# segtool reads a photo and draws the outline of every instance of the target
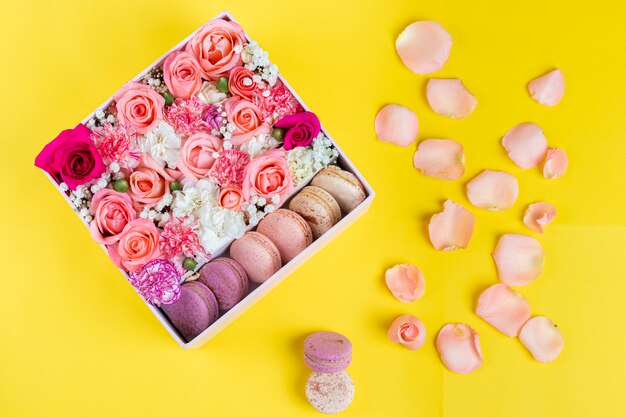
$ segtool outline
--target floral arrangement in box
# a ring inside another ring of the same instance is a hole
[[[157,305],[174,303],[179,296],[181,276],[208,261],[212,253],[242,235],[248,226],[257,224],[264,216],[283,204],[296,187],[332,161],[339,154],[324,134],[317,116],[304,108],[279,77],[277,68],[256,42],[247,40],[242,28],[235,22],[218,17],[201,27],[182,48],[171,53],[160,63],[136,81],[129,81],[112,98],[110,103],[94,113],[86,123],[62,132],[40,152],[34,163],[52,177],[90,228],[92,239],[105,246],[114,264],[128,273],[131,283],[146,300]]]

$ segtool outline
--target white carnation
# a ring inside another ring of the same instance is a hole
[[[198,211],[200,227],[200,231],[199,235],[202,243],[205,249],[208,253],[212,253],[232,240],[241,237],[245,233],[246,225],[242,211],[233,211],[217,206],[204,206]]]
[[[204,207],[213,206],[217,205],[217,200],[218,188],[216,184],[209,180],[205,179],[201,179],[195,185],[187,184],[185,185],[182,191],[176,192],[172,204],[173,214],[177,217],[187,217]]]
[[[157,161],[163,161],[171,168],[176,168],[180,154],[181,142],[181,138],[177,136],[173,128],[167,122],[161,121],[157,127],[147,132],[144,138],[140,139],[140,147],[142,152],[148,153]]]

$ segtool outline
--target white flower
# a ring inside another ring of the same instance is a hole
[[[291,171],[293,179],[296,185],[313,175],[315,172],[314,163],[315,165],[314,151],[307,147],[297,147],[287,152],[287,161]]]
[[[184,217],[188,216],[202,208],[217,205],[217,198],[218,188],[216,184],[209,180],[205,179],[201,179],[195,185],[186,184],[181,192],[177,192],[173,200],[172,207],[174,216],[179,217]]]
[[[216,83],[214,82],[205,81],[202,86],[200,90],[197,94],[198,99],[206,104],[215,104],[223,102],[227,98],[226,94],[218,90]]]
[[[120,168],[120,165],[116,162],[112,162],[109,166],[110,173],[111,172],[115,174],[115,173],[119,172]]]
[[[60,190],[64,192],[68,191],[69,189],[68,185],[66,183],[62,182],[59,186]]]
[[[240,145],[240,151],[247,153],[251,156],[251,160],[271,149],[278,147],[281,144],[269,134],[261,134],[253,137],[249,140]]]
[[[272,204],[277,205],[280,201],[280,195],[277,194],[277,195],[272,196],[271,199]]]
[[[170,125],[163,121],[160,121],[157,127],[147,132],[144,138],[140,140],[141,151],[148,153],[157,161],[163,161],[171,168],[176,168],[180,153],[181,139]]]
[[[243,213],[239,211],[233,211],[217,206],[204,206],[198,211],[199,217],[200,229],[199,234],[201,241],[206,251],[210,253],[214,252],[232,240],[241,237],[245,232],[246,226]]]

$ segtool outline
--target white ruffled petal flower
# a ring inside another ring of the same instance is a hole
[[[161,121],[157,127],[147,132],[144,138],[140,139],[140,147],[142,152],[149,153],[155,160],[165,162],[171,168],[176,168],[180,156],[181,138],[177,136],[174,130],[168,123]]]

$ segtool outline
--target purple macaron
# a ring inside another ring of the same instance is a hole
[[[332,332],[318,332],[310,335],[304,340],[304,363],[311,369],[317,372],[324,373],[330,373],[339,372],[345,369],[351,363],[352,347],[351,342],[344,336],[340,334]]]
[[[239,263],[232,259],[227,257],[221,257],[215,259],[201,268],[198,281],[207,286],[214,294],[217,299],[220,310],[225,311],[231,308],[236,304],[247,294],[248,288],[248,277],[244,269]]]
[[[182,284],[180,298],[173,304],[161,306],[172,323],[187,341],[192,340],[217,320],[219,314],[218,303],[216,297],[210,289],[202,283],[193,281]]]

